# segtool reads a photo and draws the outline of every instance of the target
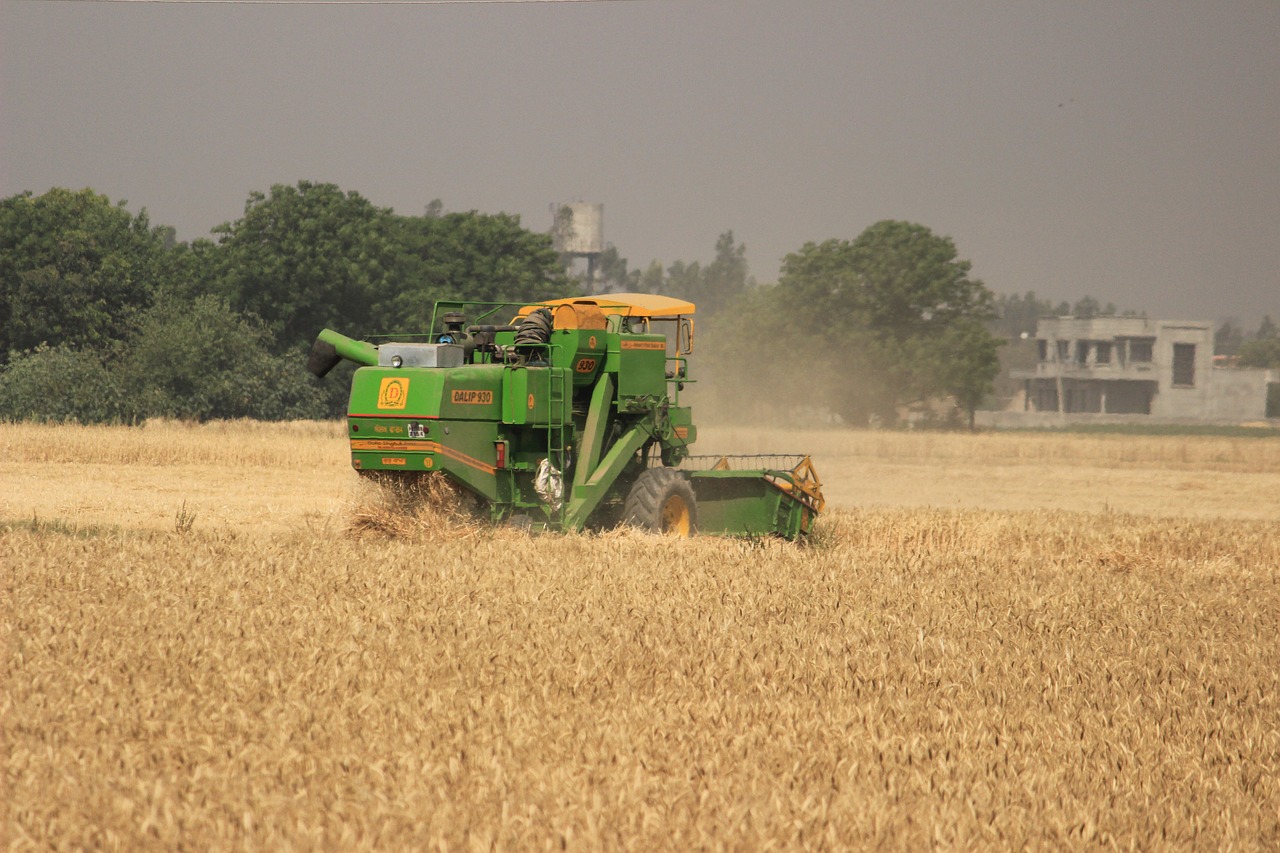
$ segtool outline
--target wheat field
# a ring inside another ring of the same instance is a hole
[[[598,535],[535,535],[450,521],[428,507],[398,511],[349,472],[340,424],[238,424],[122,429],[0,425],[0,525],[4,842],[9,849],[488,849],[1203,848],[1277,849],[1280,832],[1280,441],[1229,438],[706,431],[708,451],[813,451],[832,506],[809,544],[706,538],[675,542],[621,530]]]

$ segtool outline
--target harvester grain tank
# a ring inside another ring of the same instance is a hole
[[[365,475],[412,479],[439,471],[476,498],[493,521],[518,521],[542,528],[567,531],[625,523],[668,534],[778,535],[791,539],[808,532],[824,505],[820,483],[809,457],[697,456],[689,453],[698,436],[690,408],[680,404],[680,392],[689,381],[688,356],[692,352],[694,304],[673,298],[648,294],[613,294],[533,303],[438,302],[428,335],[380,343],[354,340],[326,328],[316,340],[307,367],[321,377],[343,358],[360,365],[353,376],[347,424],[353,468]]]

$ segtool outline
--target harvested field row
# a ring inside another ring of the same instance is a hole
[[[820,429],[776,429],[718,425],[702,429],[696,454],[806,452],[820,459],[1035,466],[1083,464],[1110,467],[1280,474],[1280,439],[1187,435],[1138,436],[1118,434],[1083,435],[1025,432],[950,433]],[[276,423],[242,421],[199,424],[152,420],[139,428],[64,425],[4,424],[0,429],[0,457],[11,460],[88,464],[264,466],[307,469],[331,464],[346,465],[342,444],[344,421]]]
[[[901,462],[925,462],[937,465],[954,463],[1011,466],[1067,466],[1077,464],[1113,468],[1153,468],[1201,472],[1280,473],[1280,441],[1273,437],[1178,435],[1071,434],[1052,432],[986,432],[980,433],[825,430],[763,430],[739,426],[717,426],[705,430],[698,447],[698,453],[768,453],[798,447],[818,457]]]
[[[966,435],[865,432],[746,430],[718,427],[701,431],[698,453],[811,451],[830,506],[846,508],[899,507],[1116,513],[1171,518],[1267,520],[1280,516],[1280,441],[1254,438],[1148,437],[993,434]],[[341,528],[348,505],[359,497],[340,422],[281,424],[240,422],[203,424],[151,423],[141,429],[0,424],[0,519],[46,520],[72,527],[173,530],[179,513],[194,514],[197,528],[281,536],[302,529],[326,536]],[[1036,465],[1032,449],[1046,457]]]

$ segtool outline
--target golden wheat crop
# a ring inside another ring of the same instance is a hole
[[[913,507],[846,505],[827,514],[808,548],[769,540],[664,540],[624,531],[592,536],[536,535],[417,517],[416,523],[380,524],[389,508],[344,479],[333,510],[328,493],[291,498],[270,525],[210,512],[207,498],[251,516],[262,504],[225,485],[202,499],[192,525],[123,516],[119,524],[28,512],[35,499],[8,489],[0,523],[4,840],[10,848],[681,849],[1156,846],[1272,848],[1280,841],[1280,523],[1186,513],[945,508],[928,493]],[[323,424],[278,431],[244,425],[205,430],[171,425],[131,432],[0,431],[8,480],[38,446],[44,473],[89,464],[127,468],[136,482],[167,488],[175,471],[258,494],[288,489],[298,476],[347,477],[339,430]],[[1132,476],[1173,484],[1205,473],[1152,449]],[[123,502],[108,477],[65,497],[67,506]],[[156,437],[176,455],[156,463],[147,443]]]

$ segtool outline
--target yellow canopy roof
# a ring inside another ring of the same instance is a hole
[[[683,300],[662,295],[643,293],[611,293],[591,296],[574,297],[549,301],[539,304],[546,305],[559,305],[580,302],[595,303],[604,314],[620,314],[624,316],[671,317],[694,314],[696,309],[693,303]],[[526,314],[532,307],[521,310],[520,314]]]

